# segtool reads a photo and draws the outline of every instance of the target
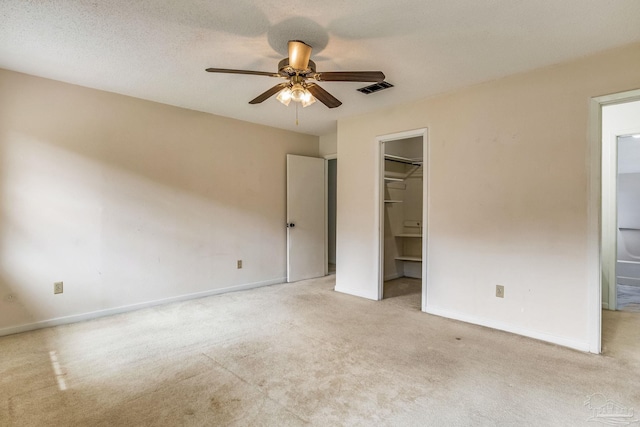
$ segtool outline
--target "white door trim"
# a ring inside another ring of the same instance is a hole
[[[325,155],[324,162],[324,176],[325,180],[324,191],[324,208],[325,212],[324,225],[324,274],[326,277],[329,273],[328,264],[328,247],[329,243],[328,236],[328,182],[329,178],[328,173],[328,160]]]
[[[602,129],[602,106],[640,100],[640,90],[634,90],[625,92],[591,98],[589,108],[589,139],[586,162],[589,176],[588,211],[588,222],[587,269],[588,277],[588,330],[589,352],[601,354],[602,293],[602,243],[601,239],[602,227],[602,157],[603,152]]]
[[[422,311],[426,311],[427,293],[428,251],[428,244],[429,240],[428,236],[429,224],[428,220],[429,204],[429,189],[430,180],[428,128],[421,128],[376,137],[377,173],[376,188],[378,211],[375,226],[378,231],[377,241],[378,249],[377,265],[378,275],[378,285],[377,300],[381,300],[383,296],[384,286],[384,167],[384,143],[396,140],[418,137],[423,137],[423,211],[422,216],[423,227],[422,231],[423,235],[422,240],[422,296],[421,307]]]

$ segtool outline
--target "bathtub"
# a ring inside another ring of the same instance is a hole
[[[640,287],[640,262],[634,261],[621,260],[617,260],[616,267],[616,271],[617,283],[624,285],[636,286]]]

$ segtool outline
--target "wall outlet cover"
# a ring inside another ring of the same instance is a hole
[[[496,285],[496,297],[500,298],[504,298],[504,286],[502,285]]]
[[[55,282],[54,285],[54,294],[59,294],[63,293],[63,282]]]
[[[242,260],[237,260],[237,269],[242,269]]]

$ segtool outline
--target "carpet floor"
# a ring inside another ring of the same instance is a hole
[[[334,292],[335,275],[319,279],[272,286],[172,304],[84,322],[34,331],[0,338],[0,426],[9,426],[352,426],[472,426],[476,425],[553,426],[594,425],[592,416],[640,408],[640,339],[637,313],[605,312],[603,325],[605,355],[586,354],[527,338],[421,313],[415,305],[415,293],[375,302]]]

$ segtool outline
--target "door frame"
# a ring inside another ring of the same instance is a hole
[[[426,313],[427,303],[427,287],[429,228],[428,216],[429,212],[429,190],[430,178],[428,129],[427,127],[395,133],[382,135],[376,137],[377,162],[377,171],[376,188],[378,212],[375,225],[378,232],[377,240],[378,250],[378,287],[377,300],[382,300],[384,288],[384,217],[385,213],[384,200],[384,143],[399,140],[418,137],[422,137],[423,143],[423,185],[422,189],[423,195],[422,218],[422,279],[421,310]]]
[[[328,266],[329,256],[328,251],[329,247],[328,234],[328,222],[329,220],[328,215],[328,193],[329,181],[328,165],[329,160],[337,160],[338,158],[337,152],[332,154],[324,155],[323,157],[325,161],[325,210],[327,211],[325,215],[325,276],[329,275]],[[337,275],[337,265],[335,274]],[[336,252],[337,250],[337,243],[336,245]],[[337,191],[337,185],[336,187],[336,193]],[[336,173],[337,176],[337,170]]]
[[[602,233],[602,206],[603,191],[610,191],[610,187],[606,188],[602,185],[602,175],[604,154],[611,154],[603,150],[612,148],[605,145],[602,136],[602,106],[631,102],[640,100],[640,89],[590,98],[589,106],[589,139],[587,153],[587,165],[589,173],[588,208],[587,216],[588,222],[587,264],[588,284],[588,334],[589,352],[597,354],[601,353],[602,303],[602,274],[603,256]]]

